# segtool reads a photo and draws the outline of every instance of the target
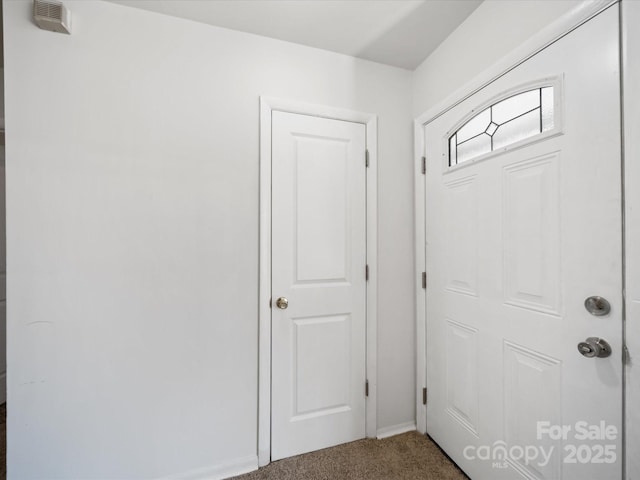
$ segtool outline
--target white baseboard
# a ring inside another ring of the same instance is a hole
[[[416,422],[406,422],[408,423],[399,424],[387,427],[382,428],[377,430],[377,438],[381,439],[412,431],[416,430]]]
[[[162,478],[161,480],[221,480],[225,479],[253,471],[258,469],[258,457],[254,455],[245,457],[211,466],[192,470]]]
[[[258,465],[259,467],[263,467],[269,464],[270,462],[271,453],[270,448],[266,448],[264,449],[260,449],[258,452]]]

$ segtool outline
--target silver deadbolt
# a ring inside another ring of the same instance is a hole
[[[590,296],[585,300],[584,304],[587,311],[591,314],[595,316],[603,316],[609,314],[611,310],[611,306],[609,302],[604,298],[599,296]]]
[[[584,356],[588,358],[598,357],[599,358],[605,358],[611,355],[611,348],[609,344],[603,339],[596,337],[588,337],[586,341],[578,343],[578,351]]]
[[[287,298],[283,297],[279,297],[276,302],[276,306],[280,309],[287,309],[288,305],[288,301]]]

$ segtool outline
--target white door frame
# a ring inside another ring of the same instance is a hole
[[[272,111],[279,111],[359,123],[366,125],[366,143],[369,165],[366,178],[366,256],[369,269],[369,279],[366,286],[366,372],[368,383],[368,396],[366,400],[366,437],[375,437],[377,426],[377,381],[376,358],[377,332],[377,115],[270,97],[260,97],[260,182],[259,259],[259,309],[258,408],[258,454],[259,466],[266,466],[270,461],[271,451],[271,244],[272,152],[271,145],[272,123]],[[363,168],[365,168],[365,158],[362,158]]]
[[[549,25],[472,80],[414,120],[415,204],[415,221],[416,269],[415,274],[416,296],[416,338],[417,344],[416,387],[416,424],[419,432],[426,433],[426,407],[423,403],[422,389],[426,386],[426,294],[422,286],[421,276],[426,264],[425,185],[425,178],[422,172],[422,157],[425,151],[424,136],[424,126],[428,124],[497,79],[515,68],[548,46],[555,42],[604,10],[620,0],[586,0]]]
[[[638,247],[640,237],[640,190],[636,180],[640,177],[640,166],[637,161],[640,156],[640,143],[636,134],[640,127],[640,93],[636,87],[640,80],[640,36],[637,31],[637,26],[640,19],[640,3],[623,0],[621,4],[622,10],[622,44],[623,98],[623,171],[624,181],[623,186],[625,234],[625,282],[626,314],[624,335],[628,358],[625,364],[625,407],[625,439],[627,452],[636,452],[640,451],[640,379],[640,363],[638,359],[640,348],[640,251]],[[630,480],[640,478],[640,461],[636,456],[628,455],[625,466],[625,479]]]

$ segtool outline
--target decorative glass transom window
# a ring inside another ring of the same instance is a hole
[[[554,88],[550,86],[528,91],[507,98],[487,108],[476,115],[459,128],[449,139],[449,166],[453,166],[550,130],[554,129]]]

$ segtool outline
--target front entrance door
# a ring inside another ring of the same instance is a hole
[[[365,437],[366,253],[366,219],[365,124],[274,111],[272,121],[272,422],[271,458],[274,460],[359,439]]]
[[[474,479],[620,479],[622,462],[622,273],[618,5],[613,6],[425,126],[426,161],[427,377],[427,433]]]

